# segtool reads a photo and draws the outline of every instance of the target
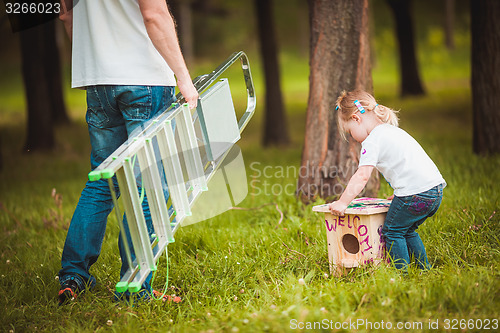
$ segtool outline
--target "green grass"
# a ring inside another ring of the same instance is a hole
[[[183,228],[176,235],[176,242],[169,246],[169,293],[179,295],[183,300],[181,304],[144,303],[134,307],[113,303],[111,291],[118,280],[120,261],[117,249],[118,226],[115,216],[111,215],[100,258],[92,269],[98,283],[94,291],[65,307],[58,307],[56,299],[59,284],[56,278],[67,227],[88,172],[88,135],[83,121],[84,99],[81,91],[66,91],[74,123],[57,131],[58,148],[52,153],[21,154],[25,133],[21,87],[0,92],[2,107],[0,121],[4,167],[0,174],[0,331],[63,331],[75,332],[98,331],[190,331],[194,332],[293,331],[294,323],[306,322],[327,324],[363,320],[373,323],[390,322],[422,323],[424,329],[438,319],[440,331],[444,331],[444,319],[499,319],[499,209],[500,157],[478,157],[471,153],[471,100],[465,51],[447,54],[448,60],[444,66],[433,66],[438,56],[430,56],[422,66],[428,96],[399,100],[393,60],[379,60],[373,71],[375,90],[382,103],[401,110],[401,126],[417,139],[437,164],[448,184],[440,211],[419,228],[434,269],[424,275],[412,270],[406,278],[388,266],[360,268],[341,278],[329,275],[325,229],[321,216],[296,200],[293,194],[296,178],[290,167],[298,168],[302,149],[308,84],[307,60],[287,55],[282,56],[283,67],[294,69],[283,72],[289,125],[293,144],[287,149],[277,148],[263,149],[259,146],[261,131],[261,103],[240,144],[247,167],[248,178],[259,181],[239,207],[258,207],[273,202],[285,216],[281,224],[279,211],[272,205],[249,211],[230,211],[212,219]],[[263,101],[260,65],[251,58],[259,101]],[[162,258],[155,287],[161,290],[167,275],[167,261]],[[238,111],[245,108],[244,94],[234,92]],[[233,91],[240,90],[240,73],[235,71]],[[20,85],[16,76],[10,83],[2,81],[2,87]],[[384,182],[379,196],[389,196],[389,187]],[[270,179],[257,176],[266,166]],[[277,184],[266,193],[262,183]],[[200,74],[206,70],[203,66],[195,70]],[[359,326],[359,332],[367,331],[366,326]]]

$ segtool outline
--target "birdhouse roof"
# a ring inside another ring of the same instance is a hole
[[[374,214],[383,213],[387,212],[391,203],[391,200],[376,198],[368,198],[364,197],[362,198],[358,198],[353,200],[348,207],[345,212],[345,214],[350,215],[369,215]],[[312,210],[316,212],[320,212],[329,213],[330,211],[327,204],[313,206]]]

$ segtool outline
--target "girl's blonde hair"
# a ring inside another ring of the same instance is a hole
[[[336,101],[336,105],[338,124],[341,135],[345,138],[346,129],[345,125],[354,113],[360,110],[355,103],[357,100],[365,112],[372,112],[383,122],[398,127],[398,122],[397,111],[377,103],[374,97],[370,94],[362,90],[356,90],[349,92],[343,91]]]

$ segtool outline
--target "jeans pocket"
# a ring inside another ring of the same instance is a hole
[[[436,199],[434,198],[430,198],[418,195],[414,195],[410,201],[408,203],[408,211],[414,215],[420,216],[421,215],[425,215],[429,214],[433,207],[434,203]]]
[[[88,124],[95,127],[100,128],[107,124],[109,121],[109,117],[105,110],[101,101],[98,94],[97,90],[95,86],[91,86],[87,88],[87,107],[86,120]]]
[[[121,112],[126,120],[146,120],[151,117],[152,107],[152,90],[150,86],[114,86],[115,93]]]

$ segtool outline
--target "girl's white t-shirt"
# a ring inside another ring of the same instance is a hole
[[[387,124],[381,124],[373,129],[367,137],[362,143],[359,166],[374,166],[379,170],[394,190],[394,196],[405,196],[417,194],[428,190],[440,184],[446,185],[445,181],[435,164],[429,157],[419,143],[405,131],[397,127]]]
[[[72,88],[84,87],[91,85],[150,85],[175,86],[176,82],[172,71],[156,49],[148,36],[141,12],[137,0],[81,0],[76,2],[73,11]]]

